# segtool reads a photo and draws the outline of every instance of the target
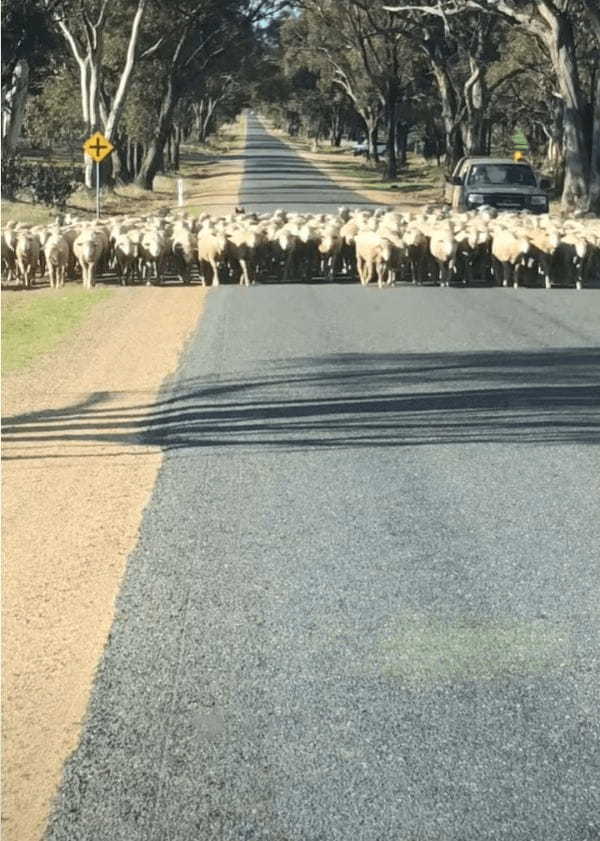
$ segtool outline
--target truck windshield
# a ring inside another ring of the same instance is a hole
[[[517,185],[536,186],[536,180],[532,169],[528,166],[521,164],[478,164],[472,166],[470,170],[467,182],[469,186],[476,185]]]

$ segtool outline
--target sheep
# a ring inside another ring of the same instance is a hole
[[[530,252],[532,260],[536,263],[539,274],[543,276],[546,289],[550,289],[552,284],[552,278],[556,261],[556,254],[557,248],[560,243],[560,238],[557,232],[541,228],[535,228],[530,235]]]
[[[146,279],[146,286],[152,283],[151,277],[153,272],[155,281],[158,285],[162,283],[162,267],[167,249],[166,239],[163,233],[158,229],[149,229],[143,231],[139,245],[139,256],[142,262],[142,274]]]
[[[591,245],[580,232],[571,232],[562,237],[562,246],[566,253],[568,265],[568,279],[570,280],[574,277],[574,284],[576,289],[580,291],[583,286],[584,276],[586,272],[586,267],[591,255]]]
[[[385,238],[370,229],[358,233],[355,240],[357,269],[361,285],[366,286],[370,283],[376,270],[378,275],[378,283],[381,288],[383,276],[383,270],[382,266],[391,256],[391,251]]]
[[[216,287],[220,285],[219,274],[219,267],[222,266],[225,260],[227,247],[227,239],[223,233],[217,233],[213,234],[207,231],[202,231],[198,234],[197,245],[198,262],[200,274],[202,279],[202,285],[206,285],[206,266],[209,265],[212,272],[212,286]]]
[[[342,270],[347,275],[355,275],[357,271],[356,264],[356,259],[355,238],[359,231],[359,224],[357,218],[349,219],[340,229],[341,246],[340,253]]]
[[[440,287],[449,287],[450,283],[450,277],[454,269],[458,243],[454,234],[453,223],[447,222],[441,227],[434,230],[430,238],[429,249],[438,266]]]
[[[69,246],[69,253],[66,271],[67,276],[72,279],[75,278],[75,274],[77,262],[74,251],[74,245],[75,241],[80,234],[80,230],[74,226],[73,226],[62,229],[62,234]]]
[[[56,229],[46,240],[43,249],[51,288],[58,288],[64,286],[65,278],[69,260],[70,251],[69,244],[66,238]]]
[[[548,213],[537,217],[526,212],[499,213],[490,207],[459,213],[427,206],[415,214],[384,207],[373,210],[338,208],[338,212],[310,214],[280,209],[271,214],[246,213],[241,207],[221,216],[176,214],[112,217],[94,223],[63,217],[47,227],[8,223],[2,231],[2,267],[9,281],[18,277],[26,285],[32,285],[39,264],[43,271],[49,242],[56,252],[58,234],[67,242],[68,277],[73,277],[76,259],[74,243],[79,240],[77,251],[81,257],[84,243],[94,241],[92,279],[88,262],[82,269],[85,286],[92,286],[96,275],[114,267],[124,283],[138,276],[162,282],[163,264],[172,252],[179,277],[189,284],[193,265],[197,262],[204,280],[208,265],[216,264],[216,282],[223,263],[245,287],[264,274],[277,273],[284,280],[294,278],[308,280],[319,273],[319,263],[327,280],[341,272],[358,278],[365,286],[377,275],[378,286],[390,285],[399,277],[415,284],[439,276],[441,285],[448,285],[453,278],[469,285],[475,279],[489,279],[517,286],[529,274],[531,281],[540,276],[547,289],[556,283],[570,283],[578,290],[600,277],[600,225],[593,219],[556,218]],[[64,274],[48,264],[51,286],[64,284]],[[199,240],[207,243],[206,259],[198,254]],[[16,247],[21,240],[21,264],[17,264]],[[60,248],[62,262],[65,248]]]
[[[300,263],[304,268],[304,279],[311,280],[319,271],[321,257],[319,251],[320,234],[318,225],[311,220],[305,222],[299,229],[298,234],[298,254]]]
[[[380,240],[376,264],[378,283],[380,290],[384,285],[391,286],[395,279],[396,271],[398,264],[398,258],[399,250],[402,246],[402,242],[390,232],[385,231],[379,234]]]
[[[117,236],[114,242],[114,254],[117,273],[122,285],[127,285],[128,281],[134,281],[136,274],[136,264],[139,254],[139,243],[133,232],[127,233],[123,233]]]
[[[16,245],[18,237],[18,233],[14,230],[12,225],[9,222],[2,234],[1,244],[2,246],[2,263],[3,269],[7,274],[7,281],[11,282],[17,279]]]
[[[284,228],[278,230],[271,240],[271,247],[275,262],[279,265],[283,264],[283,273],[282,278],[283,282],[288,282],[292,269],[295,265],[298,251],[299,237]]]
[[[226,255],[228,262],[236,264],[240,271],[240,285],[249,286],[255,282],[255,260],[252,259],[256,248],[257,235],[248,231],[241,227],[236,226],[228,233],[226,241]],[[251,238],[253,245],[248,245]]]
[[[428,245],[428,239],[421,229],[415,225],[409,225],[406,230],[403,236],[403,242],[408,270],[412,284],[415,285],[422,283],[424,279],[424,271]]]
[[[321,264],[320,271],[327,280],[333,280],[335,274],[339,272],[341,257],[342,240],[339,233],[339,229],[334,226],[328,226],[322,230],[321,234],[317,241],[317,248]]]
[[[184,227],[176,227],[173,232],[171,248],[172,253],[175,259],[178,278],[185,284],[191,283],[191,275],[192,267],[196,258],[197,240],[197,236],[188,229]]]
[[[18,275],[22,282],[25,288],[31,288],[35,275],[35,271],[39,264],[40,244],[38,236],[28,231],[21,231],[18,236],[15,248],[15,256]]]
[[[94,287],[96,282],[95,276],[97,267],[104,253],[104,241],[97,231],[87,228],[80,233],[75,240],[73,247],[74,253],[81,267],[83,287],[86,289],[90,289]]]
[[[491,252],[495,262],[495,270],[498,275],[497,266],[501,266],[502,276],[502,286],[507,287],[512,281],[514,288],[518,288],[521,269],[523,265],[523,258],[530,250],[530,242],[526,236],[513,231],[502,225],[494,233],[492,241]]]

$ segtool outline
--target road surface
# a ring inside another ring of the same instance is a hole
[[[113,630],[98,674],[79,748],[69,762],[48,835],[51,841],[546,841],[600,840],[599,595],[600,517],[599,304],[597,291],[399,288],[296,284],[215,289],[180,368],[141,429],[134,418],[122,417],[122,440],[161,443],[167,454],[121,592]],[[315,172],[251,120],[242,203],[247,207],[323,205],[333,194]],[[356,203],[337,189],[333,203]],[[86,432],[66,422],[66,437]]]
[[[375,207],[372,202],[338,185],[309,162],[298,155],[291,147],[274,135],[267,134],[261,120],[250,113],[247,117],[247,129],[246,148],[244,152],[244,176],[241,186],[239,200],[241,206],[248,211],[253,210],[262,213],[270,213],[280,208],[292,209],[301,212],[336,213],[339,207],[351,203],[352,207]]]

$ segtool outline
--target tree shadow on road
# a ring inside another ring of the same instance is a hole
[[[233,448],[286,450],[391,447],[500,443],[541,445],[556,444],[594,444],[600,442],[600,350],[575,348],[532,351],[499,351],[459,353],[346,354],[284,359],[248,370],[175,381],[154,403],[132,403],[129,391],[127,407],[119,408],[119,393],[109,391],[83,396],[67,408],[35,412],[4,418],[4,458],[42,458],[44,445],[52,446],[56,458],[56,444],[113,442],[129,447],[154,445],[169,451],[187,448],[217,451]],[[37,445],[30,455],[18,448],[33,443]]]

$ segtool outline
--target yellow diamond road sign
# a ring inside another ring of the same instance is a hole
[[[83,145],[84,152],[97,163],[99,163],[112,152],[114,148],[108,139],[103,136],[101,132],[96,132],[89,138],[86,141]]]

